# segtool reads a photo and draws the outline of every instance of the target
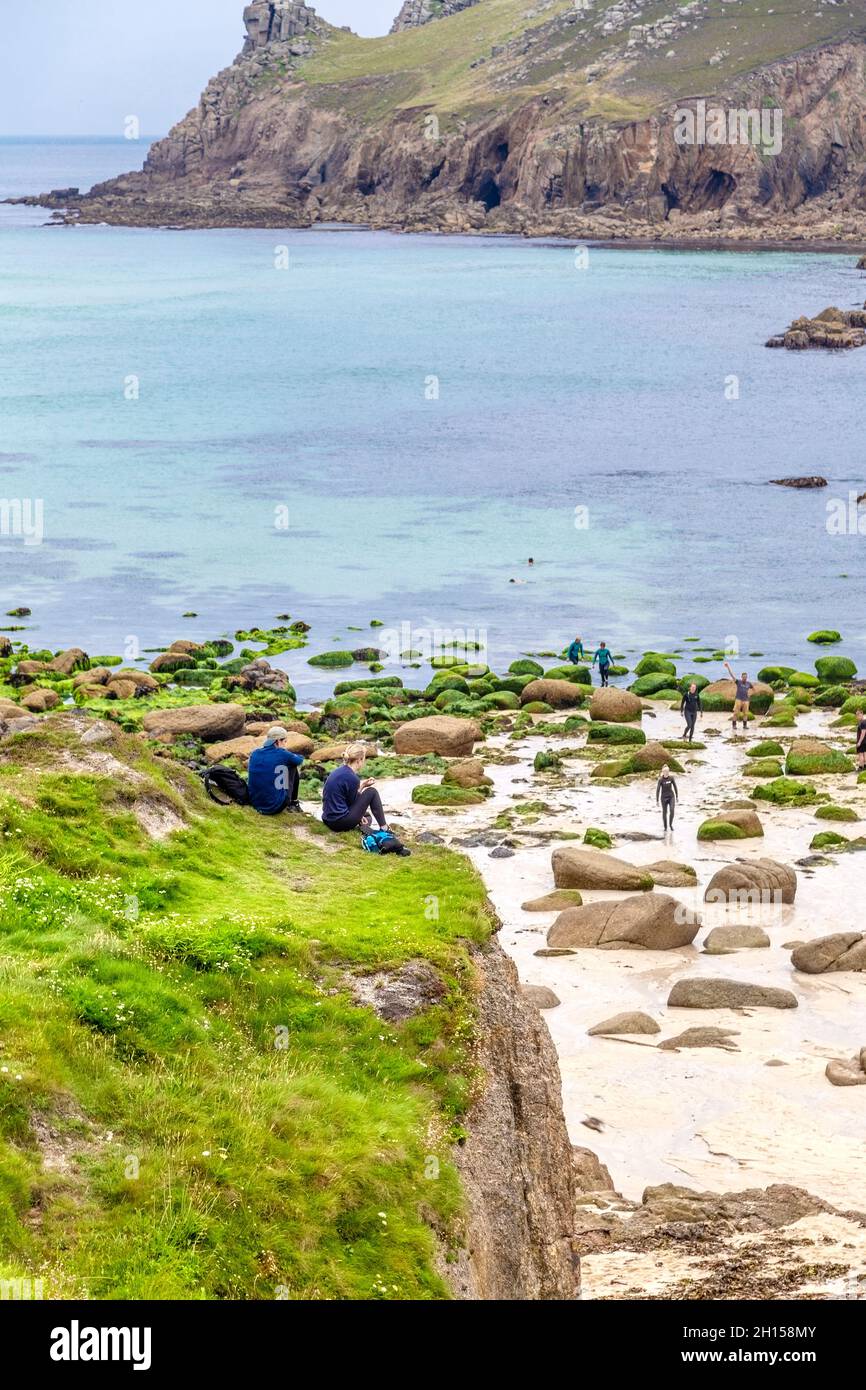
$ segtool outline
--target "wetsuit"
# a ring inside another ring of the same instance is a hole
[[[657,804],[661,803],[663,819],[663,826],[665,830],[673,828],[676,801],[678,800],[678,789],[675,779],[670,775],[661,775],[657,783]]]
[[[569,647],[566,654],[569,663],[575,665],[585,657],[585,651],[582,642],[576,639]]]
[[[610,651],[607,647],[601,647],[595,652],[592,664],[595,665],[597,660],[598,661],[601,686],[608,686],[608,681],[609,670],[612,660],[612,655]]]
[[[702,714],[702,707],[699,691],[683,693],[680,712],[684,717],[686,726],[684,735],[689,741],[693,741],[696,721],[698,714]]]
[[[866,758],[866,717],[858,723],[857,729],[856,750],[859,757]]]

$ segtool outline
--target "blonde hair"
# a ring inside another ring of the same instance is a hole
[[[344,762],[348,763],[360,761],[366,759],[368,751],[366,745],[359,743],[350,744],[345,750],[344,755]]]

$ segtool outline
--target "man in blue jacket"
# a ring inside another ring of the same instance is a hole
[[[286,744],[289,734],[282,726],[274,726],[268,732],[263,746],[253,751],[249,758],[248,771],[248,786],[250,803],[257,812],[264,815],[277,815],[283,811],[300,812],[301,808],[298,801],[299,777],[298,769],[305,762],[303,757],[288,750]]]

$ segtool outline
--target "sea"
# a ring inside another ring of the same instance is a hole
[[[312,698],[331,682],[306,661],[315,652],[372,645],[387,653],[386,672],[424,681],[401,652],[433,653],[462,640],[499,670],[524,652],[559,651],[576,635],[622,654],[696,646],[728,651],[740,670],[778,662],[809,669],[819,651],[805,639],[817,627],[841,630],[843,651],[865,669],[866,509],[855,506],[866,485],[863,433],[866,354],[768,351],[764,341],[800,314],[864,304],[866,281],[852,254],[604,249],[512,237],[409,235],[342,227],[194,231],[55,226],[45,210],[0,206],[0,613],[26,605],[32,617],[0,620],[32,648],[80,645],[94,654],[136,654],[185,636],[200,640],[299,619],[310,625],[308,649],[275,659]],[[92,183],[142,165],[148,141],[0,139],[0,198]],[[814,473],[829,479],[825,489],[794,492],[769,480]]]

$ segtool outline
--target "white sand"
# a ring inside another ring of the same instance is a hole
[[[697,739],[716,729],[705,752],[674,753],[687,769],[678,779],[681,798],[673,838],[663,841],[653,778],[617,786],[590,783],[591,762],[572,760],[566,787],[555,787],[531,766],[537,750],[584,743],[583,735],[560,740],[495,738],[489,745],[520,755],[520,766],[488,766],[496,791],[486,804],[449,815],[410,804],[414,781],[388,781],[383,789],[388,807],[416,829],[429,828],[449,838],[487,827],[517,799],[544,800],[553,810],[522,835],[528,842],[507,859],[492,859],[488,848],[470,850],[502,922],[501,940],[526,983],[548,985],[562,1004],[544,1013],[560,1058],[566,1118],[573,1141],[597,1151],[623,1195],[638,1200],[645,1186],[668,1181],[720,1192],[789,1182],[843,1208],[857,1207],[858,1173],[866,1135],[866,1087],[834,1088],[823,1074],[828,1059],[853,1056],[866,1042],[866,974],[807,976],[794,973],[785,943],[863,927],[862,901],[866,855],[840,855],[833,865],[798,871],[796,905],[745,910],[703,905],[703,890],[718,866],[737,858],[768,857],[790,864],[808,854],[811,836],[825,828],[849,835],[866,834],[866,827],[815,820],[814,808],[780,809],[758,802],[765,838],[711,844],[696,841],[697,826],[723,801],[745,797],[757,783],[741,776],[747,746],[764,737],[789,738],[794,730],[763,730],[757,719],[746,736],[732,741],[727,717],[707,714],[698,724]],[[532,830],[583,832],[590,824],[617,833],[640,830],[659,836],[651,842],[616,841],[613,853],[637,865],[669,858],[695,867],[699,890],[659,890],[701,908],[704,923],[693,946],[670,952],[584,950],[556,959],[535,957],[556,914],[525,914],[520,904],[553,889],[550,859],[554,844],[531,845]],[[747,1011],[667,1009],[666,1002],[672,983],[685,976],[723,977],[791,989],[800,1001],[797,1010],[756,1009]],[[725,921],[761,921],[773,945],[722,956],[701,954],[701,942],[711,927]],[[662,1034],[628,1039],[587,1037],[587,1028],[623,1010],[644,1010],[660,1022]],[[690,1027],[713,1025],[737,1031],[736,1053],[714,1049],[659,1051],[655,1044]],[[866,818],[866,790],[849,774],[810,780]],[[683,729],[679,716],[662,705],[642,721],[648,738],[679,738]],[[834,738],[832,710],[801,716],[796,732]],[[600,1133],[583,1126],[588,1115],[603,1122]]]

